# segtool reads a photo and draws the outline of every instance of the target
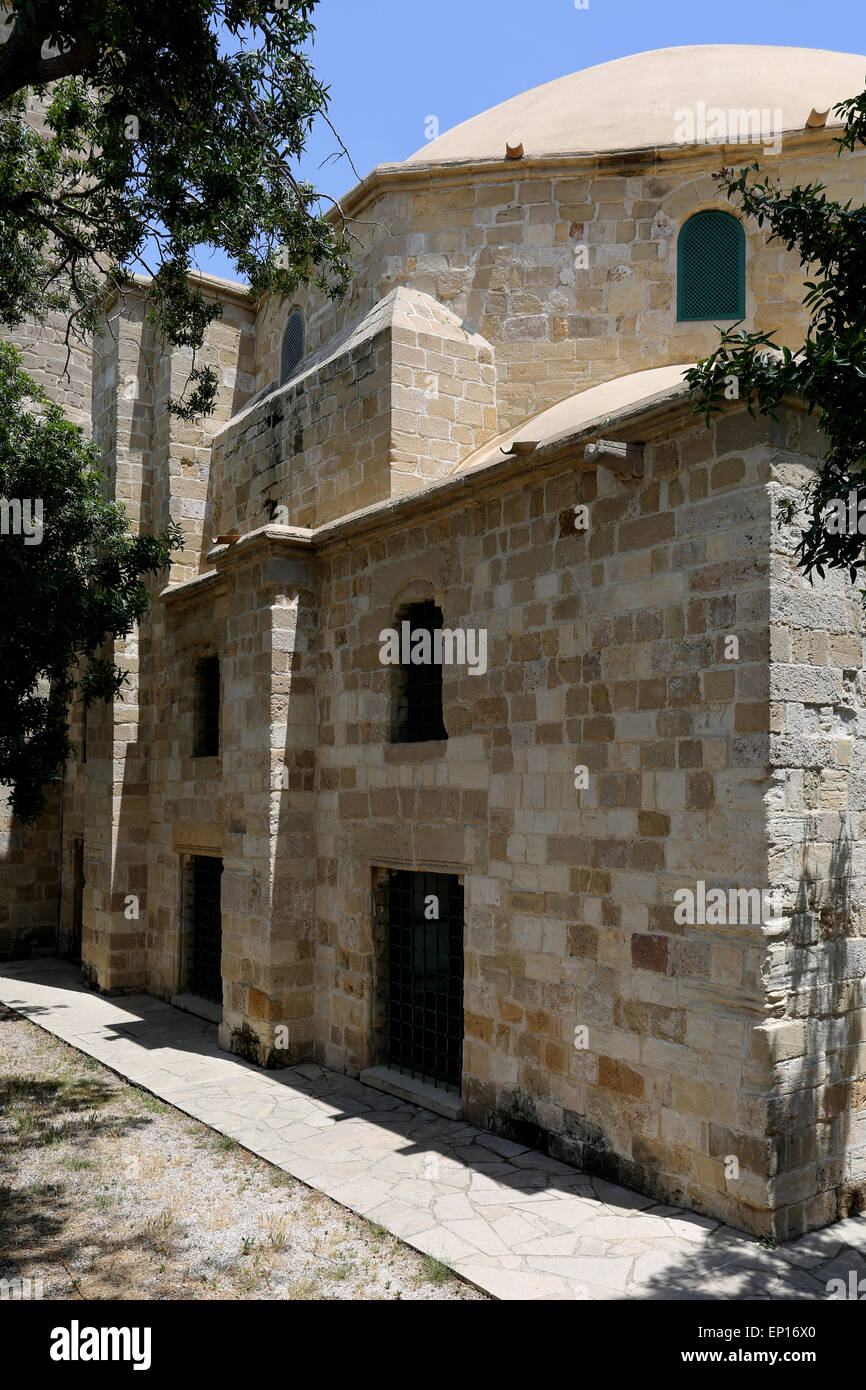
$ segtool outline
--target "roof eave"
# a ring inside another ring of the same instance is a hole
[[[740,161],[747,162],[763,147],[761,140],[754,144],[719,144],[671,143],[663,145],[638,146],[598,151],[528,152],[517,161],[503,157],[472,157],[441,160],[389,162],[378,164],[346,193],[326,215],[329,220],[338,221],[357,210],[378,193],[402,185],[422,184],[456,175],[484,175],[509,181],[525,170],[545,172],[565,169],[634,166],[696,162],[705,165],[709,154],[716,153],[720,166]],[[822,145],[834,133],[841,131],[841,124],[781,132],[783,146],[797,150]]]

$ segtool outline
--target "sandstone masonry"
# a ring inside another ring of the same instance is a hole
[[[0,941],[13,956],[64,946],[81,926],[83,973],[97,989],[190,993],[191,885],[199,858],[221,860],[220,1042],[267,1067],[313,1059],[353,1075],[389,1065],[382,902],[394,873],[450,875],[462,885],[462,1073],[456,1102],[469,1120],[665,1199],[782,1240],[861,1208],[866,1187],[866,691],[863,606],[844,576],[806,584],[779,512],[820,460],[823,442],[797,399],[776,420],[752,419],[735,400],[709,430],[691,411],[681,371],[717,344],[717,321],[677,319],[678,235],[688,217],[721,203],[711,174],[737,151],[672,146],[381,166],[344,200],[363,240],[351,293],[338,305],[313,292],[254,305],[238,286],[206,280],[225,307],[202,355],[221,379],[215,415],[189,426],[169,417],[166,400],[181,389],[190,359],[155,342],[138,289],[106,305],[106,329],[87,364],[89,402],[77,401],[134,526],[156,531],[175,518],[187,535],[139,631],[116,651],[132,682],[123,702],[88,717],[87,760],[69,768],[62,800],[30,837],[9,826],[0,881]],[[379,634],[422,603],[436,604],[446,628],[487,632],[487,671],[442,668],[445,739],[395,739],[396,671],[381,662]],[[746,227],[745,324],[796,346],[804,330],[801,269],[758,228]],[[797,129],[761,165],[787,183],[822,178],[834,195],[866,200],[866,157],[837,158],[831,131]],[[675,894],[696,887],[772,891],[778,910],[769,920],[678,921]],[[219,658],[220,751],[196,754],[202,661]],[[292,308],[304,314],[307,352],[288,381],[279,383],[282,336]],[[80,909],[71,883],[82,863]]]

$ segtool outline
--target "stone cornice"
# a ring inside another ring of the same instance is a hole
[[[522,477],[528,487],[539,481],[541,476],[554,466],[570,463],[576,472],[596,471],[598,461],[586,458],[586,445],[613,434],[624,443],[643,443],[677,432],[701,419],[692,408],[686,384],[617,412],[595,418],[570,435],[513,455],[504,454],[476,467],[454,473],[417,491],[394,496],[313,529],[269,524],[212,548],[205,558],[214,568],[203,575],[161,591],[159,597],[170,604],[197,599],[210,592],[221,592],[225,586],[225,572],[236,565],[257,561],[269,552],[278,556],[305,558],[410,525],[439,512],[465,507],[469,493],[480,497]],[[785,399],[784,406],[805,413],[805,406],[798,396]]]
[[[293,552],[300,557],[322,552],[405,527],[444,510],[465,507],[468,493],[478,495],[496,490],[520,477],[531,486],[550,468],[570,462],[576,472],[594,471],[598,464],[585,458],[585,445],[612,433],[625,442],[647,442],[666,433],[673,433],[700,419],[692,410],[685,386],[617,413],[592,420],[574,434],[518,455],[504,455],[476,468],[455,473],[420,490],[387,499],[313,529],[267,525],[208,552],[207,559],[222,571],[233,564],[259,558],[263,550],[270,549],[282,555]],[[799,398],[790,398],[784,405],[801,411],[806,410]]]
[[[224,577],[214,569],[191,579],[168,585],[159,591],[157,597],[166,603],[179,604],[185,601],[197,601],[204,597],[209,597],[223,592],[226,586]]]
[[[706,174],[725,166],[744,166],[758,159],[763,165],[776,167],[780,156],[763,154],[762,142],[710,146],[673,143],[669,145],[599,152],[592,151],[526,155],[519,160],[491,159],[384,163],[376,166],[344,195],[326,217],[338,223],[343,216],[354,216],[381,193],[407,188],[420,188],[441,184],[466,184],[469,178],[482,177],[487,182],[512,183],[528,173],[579,177],[597,172],[626,177],[664,171],[669,167]],[[841,133],[841,126],[783,132],[782,159],[803,153],[814,154],[834,145],[833,135]]]
[[[190,282],[200,287],[205,295],[225,301],[232,301],[254,313],[257,309],[262,297],[251,298],[246,287],[239,283],[194,270],[188,277]],[[143,297],[151,282],[151,277],[136,274],[130,277],[120,287],[116,285],[106,292],[102,302],[103,312],[108,312],[123,294],[137,294]]]

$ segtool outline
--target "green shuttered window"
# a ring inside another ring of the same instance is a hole
[[[742,226],[736,218],[726,212],[707,210],[695,214],[681,228],[678,241],[678,320],[695,320],[740,319],[745,316],[745,239]]]

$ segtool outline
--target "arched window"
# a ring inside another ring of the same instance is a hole
[[[433,649],[434,634],[443,628],[443,614],[433,600],[411,603],[399,612],[396,630],[401,637],[401,649],[405,645],[408,650],[400,655],[410,657],[395,668],[396,679],[392,689],[392,742],[422,742],[447,739],[443,716],[443,675],[441,662],[436,660]],[[429,651],[424,659],[422,633],[428,636]],[[419,650],[412,650],[417,639],[420,644]],[[407,631],[403,642],[403,628]]]
[[[305,347],[305,339],[304,320],[300,310],[294,309],[290,315],[283,336],[281,358],[280,383],[284,384],[290,380],[304,355]]]
[[[220,661],[218,656],[214,655],[197,660],[195,667],[196,693],[193,757],[218,756],[220,751],[220,714],[221,698]]]
[[[741,223],[729,213],[713,210],[697,212],[681,228],[678,240],[678,295],[677,316],[679,320],[742,319],[745,314],[745,237]]]

